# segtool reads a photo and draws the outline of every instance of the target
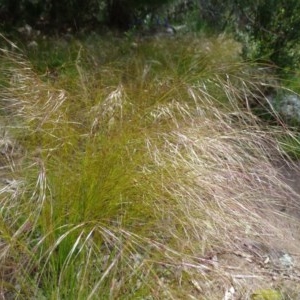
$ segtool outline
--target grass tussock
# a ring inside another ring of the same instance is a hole
[[[246,278],[263,277],[262,271],[236,278],[222,261],[223,253],[242,253],[247,243],[259,243],[270,247],[286,233],[280,226],[288,217],[282,212],[287,206],[296,208],[299,196],[281,180],[275,163],[284,156],[276,137],[286,133],[278,127],[266,127],[251,112],[246,101],[264,97],[263,88],[274,84],[265,72],[239,60],[239,46],[226,37],[194,39],[188,38],[180,40],[117,41],[113,48],[104,40],[85,41],[80,44],[76,41],[69,46],[77,49],[77,55],[70,55],[68,66],[56,66],[56,78],[41,74],[38,55],[31,59],[34,67],[16,51],[2,50],[1,61],[3,61],[1,97],[2,112],[1,121],[15,145],[15,151],[6,151],[7,158],[3,163],[3,178],[8,179],[1,189],[1,232],[0,279],[2,296],[24,299],[221,299],[233,285],[239,296],[248,299],[256,286]],[[239,271],[252,272],[237,265],[233,265]],[[66,51],[64,44],[60,52]]]

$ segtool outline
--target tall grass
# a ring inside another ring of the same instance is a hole
[[[68,63],[67,67],[55,66],[56,78],[42,72],[39,57],[44,53],[43,49],[28,62],[17,49],[10,51],[2,49],[2,121],[14,147],[4,152],[7,158],[3,163],[5,184],[1,190],[1,292],[3,296],[21,299],[221,299],[230,287],[234,286],[240,296],[246,299],[257,286],[264,287],[264,282],[253,282],[246,279],[265,275],[258,270],[253,276],[250,269],[240,269],[251,274],[238,279],[220,259],[224,253],[241,254],[247,241],[269,245],[287,233],[281,225],[287,217],[282,212],[286,206],[297,206],[298,196],[281,179],[274,164],[284,156],[276,137],[288,134],[279,127],[266,127],[252,114],[248,102],[264,97],[264,87],[274,85],[274,81],[261,70],[239,59],[240,46],[227,37],[209,38],[189,37],[171,40],[155,39],[135,42],[113,38],[109,42],[95,37],[93,42],[73,42],[71,51],[58,43],[60,51],[72,54],[77,48],[77,55],[63,56]]]

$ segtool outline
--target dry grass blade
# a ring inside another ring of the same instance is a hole
[[[0,289],[3,294],[36,299],[137,299],[220,299],[230,292],[243,299],[249,299],[254,290],[272,284],[272,273],[279,269],[283,260],[279,253],[297,254],[300,244],[291,236],[299,231],[299,220],[290,211],[299,212],[300,197],[283,179],[277,164],[287,157],[276,137],[288,134],[284,128],[267,126],[251,113],[250,100],[265,97],[263,87],[272,85],[262,74],[261,70],[256,74],[253,65],[239,62],[239,46],[223,36],[215,39],[186,39],[184,43],[174,40],[174,57],[165,51],[165,46],[172,46],[169,40],[146,41],[133,50],[125,44],[113,53],[120,60],[104,63],[110,55],[92,53],[93,63],[102,62],[103,67],[88,71],[84,69],[85,53],[83,44],[77,53],[73,67],[77,75],[69,79],[79,89],[69,90],[67,100],[65,91],[55,89],[51,83],[42,81],[25,59],[16,52],[2,51],[1,60],[5,63],[2,79],[4,83],[1,95],[5,120],[11,119],[15,124],[0,142],[4,152],[3,168],[8,169],[13,179],[1,185],[1,248],[0,263],[3,270],[0,277],[3,282]],[[21,157],[16,160],[11,149],[19,149],[10,139],[20,142]],[[68,76],[61,74],[55,85],[66,83]],[[294,242],[284,244],[284,238]],[[298,270],[296,265],[288,271]],[[290,262],[285,255],[285,264]]]

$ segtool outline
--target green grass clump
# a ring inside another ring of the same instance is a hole
[[[267,289],[269,290],[264,290],[256,291],[251,297],[251,299],[256,300],[279,300],[283,299],[282,294],[278,292],[275,290]]]
[[[226,271],[214,267],[210,254],[236,250],[242,247],[242,237],[259,241],[263,240],[267,230],[269,235],[281,235],[280,228],[271,227],[264,214],[277,215],[277,208],[290,190],[278,179],[273,163],[282,155],[275,137],[280,129],[265,128],[246,106],[239,105],[255,97],[268,82],[253,70],[253,65],[242,62],[239,57],[240,46],[226,37],[139,40],[132,46],[132,41],[113,38],[109,41],[95,37],[94,41],[73,41],[69,48],[60,42],[46,53],[43,45],[40,54],[31,57],[32,65],[17,52],[2,51],[1,61],[5,62],[2,79],[5,83],[0,91],[3,101],[1,118],[16,145],[11,152],[6,151],[8,169],[2,176],[13,176],[13,181],[1,188],[2,218],[0,226],[3,237],[1,263],[1,292],[25,299],[167,299],[219,299],[224,296],[224,289],[217,287],[229,281]],[[44,76],[43,70],[54,66],[58,69],[55,78]],[[47,63],[39,61],[46,55]],[[66,60],[69,67],[62,67]]]

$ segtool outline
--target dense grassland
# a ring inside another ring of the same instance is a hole
[[[1,217],[0,292],[7,299],[220,299],[233,290],[239,299],[249,299],[259,288],[275,298],[266,299],[284,299],[300,289],[295,283],[292,293],[280,280],[274,283],[253,261],[252,267],[227,262],[221,258],[229,253],[246,261],[245,244],[259,243],[269,247],[290,236],[289,230],[282,224],[299,222],[282,211],[297,208],[299,196],[282,181],[276,165],[284,160],[293,166],[282,141],[297,141],[293,132],[285,126],[275,112],[270,123],[265,123],[252,113],[251,106],[256,102],[266,103],[265,92],[279,85],[269,67],[241,61],[241,46],[226,36],[210,37],[191,36],[171,38],[148,38],[142,39],[93,36],[87,39],[67,41],[63,39],[39,41],[39,47],[22,51],[8,42],[1,49],[1,176]]]

